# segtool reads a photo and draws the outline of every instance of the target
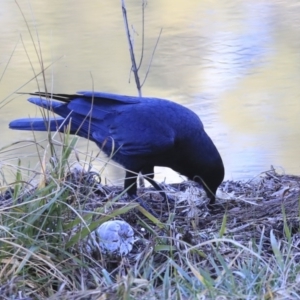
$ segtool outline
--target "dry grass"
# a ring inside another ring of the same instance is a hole
[[[226,181],[222,184],[215,209],[210,211],[206,208],[206,197],[201,188],[192,182],[164,186],[175,203],[162,203],[159,194],[150,188],[140,188],[140,195],[160,216],[159,220],[139,211],[136,203],[129,203],[121,187],[103,186],[99,180],[100,174],[75,169],[71,171],[61,166],[58,172],[52,169],[43,185],[34,188],[22,181],[21,174],[17,173],[17,184],[2,192],[1,203],[0,299],[218,299],[296,299],[300,297],[299,256],[299,217],[300,177],[278,174],[273,170],[264,173],[253,181],[243,182]],[[134,228],[136,240],[133,250],[125,257],[103,255],[99,252],[89,253],[85,246],[88,234],[108,219],[121,219],[126,221]]]
[[[70,300],[81,299],[270,299],[300,299],[299,234],[299,188],[300,178],[295,176],[279,175],[273,170],[264,173],[253,181],[245,182],[224,182],[220,189],[220,196],[214,209],[209,211],[206,206],[207,201],[204,192],[191,181],[176,185],[165,185],[165,189],[175,202],[170,204],[161,202],[161,197],[151,189],[144,188],[139,190],[140,195],[159,214],[159,220],[144,212],[135,202],[129,203],[121,187],[103,186],[98,180],[101,174],[70,170],[68,161],[76,143],[75,139],[69,141],[67,133],[63,138],[61,154],[48,169],[47,174],[40,174],[39,184],[34,186],[25,177],[21,164],[16,167],[14,184],[1,189],[0,204],[0,299],[66,299]],[[121,219],[127,221],[134,228],[136,240],[133,250],[126,257],[108,256],[98,252],[88,253],[86,246],[86,240],[90,232],[109,219]],[[40,64],[37,71],[29,61],[35,75],[30,81],[41,75],[45,90],[51,90],[46,88],[45,70],[51,66],[44,67],[41,51],[32,33],[37,32],[37,28],[31,29],[25,15],[20,8]],[[54,143],[49,132],[49,149],[53,152]],[[40,160],[42,170],[45,157],[42,153]],[[8,96],[1,103],[5,106],[9,100]]]

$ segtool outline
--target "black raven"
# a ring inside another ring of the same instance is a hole
[[[61,117],[47,120],[43,118],[30,118],[13,120],[9,125],[10,129],[45,131],[64,131],[64,127],[70,124],[70,132],[93,141],[108,155],[114,153],[112,159],[123,166],[126,170],[124,186],[129,196],[135,196],[137,191],[137,175],[140,171],[156,189],[162,191],[161,187],[153,180],[154,174],[154,166],[162,166],[169,167],[192,180],[201,183],[210,200],[210,205],[215,204],[215,194],[224,177],[224,168],[221,156],[210,138],[205,131],[202,123],[198,116],[188,108],[168,100],[155,98],[126,96],[92,91],[83,91],[76,94],[56,94],[41,92],[29,94],[35,96],[28,99],[32,103],[52,111]]]

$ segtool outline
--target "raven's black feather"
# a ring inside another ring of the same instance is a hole
[[[188,108],[170,101],[156,98],[143,98],[90,91],[73,94],[53,94],[42,92],[33,93],[29,101],[37,105],[50,110],[61,117],[46,120],[39,118],[18,119],[9,124],[10,129],[44,131],[49,130],[58,130],[63,131],[64,125],[71,124],[71,133],[87,138],[95,142],[109,156],[113,150],[117,150],[112,157],[127,170],[124,187],[128,189],[128,195],[135,195],[137,187],[136,182],[136,175],[141,171],[144,175],[148,174],[147,179],[158,188],[153,180],[154,166],[162,166],[169,167],[192,180],[202,183],[210,199],[210,204],[215,203],[215,194],[224,177],[224,168],[221,156],[210,138],[206,133],[198,116]]]

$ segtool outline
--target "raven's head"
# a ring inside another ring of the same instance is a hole
[[[223,163],[221,159],[221,158],[218,160],[213,164],[211,164],[207,166],[202,166],[198,171],[194,172],[193,176],[189,177],[191,179],[196,182],[197,182],[202,185],[207,195],[210,200],[208,205],[213,205],[215,202],[215,198],[216,192],[219,186],[222,182],[224,178],[224,174],[225,172]]]

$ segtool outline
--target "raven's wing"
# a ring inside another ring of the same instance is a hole
[[[164,152],[173,147],[174,143],[174,138],[170,135],[162,135],[161,131],[155,134],[149,127],[147,131],[142,132],[134,130],[135,131],[130,131],[122,126],[120,127],[111,127],[111,134],[107,136],[104,136],[102,130],[93,131],[92,134],[94,140],[100,144],[105,140],[110,137],[111,137],[113,141],[108,141],[109,145],[115,144],[114,148],[119,153],[123,155],[153,155]]]
[[[36,93],[33,95],[55,99],[56,100],[49,100],[36,97],[29,98],[29,101],[37,105],[48,109],[61,116],[70,120],[72,127],[72,131],[83,137],[92,138],[99,146],[108,138],[113,139],[116,148],[122,155],[145,155],[161,153],[173,147],[175,139],[175,134],[174,130],[166,120],[168,112],[165,106],[165,102],[155,98],[144,98],[111,94],[91,91],[86,91],[71,95],[65,94],[58,94]],[[113,145],[109,141],[108,145]],[[165,117],[162,115],[164,111]]]
[[[23,93],[19,93],[19,94],[23,94],[42,97],[43,98],[47,98],[42,100],[45,100],[50,101],[57,100],[64,103],[69,103],[75,99],[80,98],[84,98],[89,100],[89,102],[93,102],[94,99],[98,101],[100,100],[103,103],[107,102],[111,104],[110,105],[123,103],[121,104],[131,103],[131,104],[140,102],[141,98],[139,97],[122,95],[102,92],[90,91],[79,91],[75,94],[52,93],[46,92]]]
[[[100,92],[92,91],[79,91],[76,93],[80,96],[88,97],[88,98],[93,100],[94,99],[97,101],[102,101],[102,103],[106,100],[110,100],[116,103],[118,102],[124,104],[131,104],[138,103],[141,101],[143,101],[141,97],[129,96],[116,94]]]
[[[100,144],[105,140],[110,144],[112,143],[107,140],[108,136],[113,139],[116,148],[120,154],[127,155],[147,155],[161,153],[168,150],[174,146],[175,138],[174,128],[171,127],[164,116],[169,114],[165,105],[167,102],[154,98],[143,98],[91,92],[84,92],[88,98],[80,97],[74,99],[68,104],[68,108],[74,113],[84,116],[89,124],[92,135],[94,141]]]

